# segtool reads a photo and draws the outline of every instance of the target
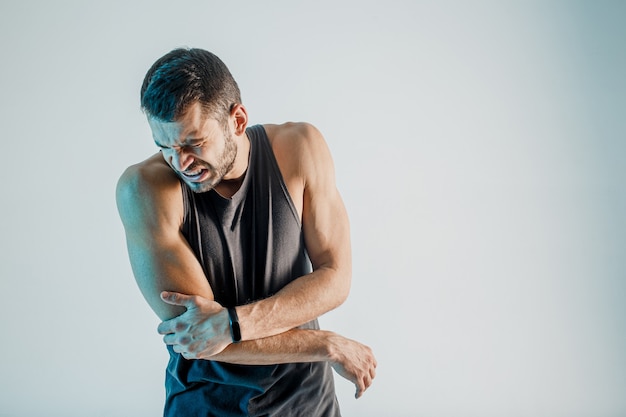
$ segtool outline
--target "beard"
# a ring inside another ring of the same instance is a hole
[[[208,178],[201,182],[192,182],[187,180],[181,175],[182,178],[194,193],[200,193],[207,192],[215,188],[223,179],[226,174],[233,168],[237,154],[237,147],[229,128],[224,132],[225,142],[224,150],[218,159],[217,165],[213,165],[202,161],[195,162],[188,170],[192,171],[199,168],[208,171],[210,174]]]

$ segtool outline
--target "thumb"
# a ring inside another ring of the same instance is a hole
[[[186,307],[188,309],[196,306],[196,303],[194,301],[194,297],[192,296],[180,293],[167,291],[162,291],[160,295],[162,300],[168,304],[173,305]]]

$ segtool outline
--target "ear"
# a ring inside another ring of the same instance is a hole
[[[247,111],[243,104],[235,104],[231,111],[231,119],[234,126],[233,131],[235,135],[240,136],[245,134],[246,126],[247,128],[248,118]]]

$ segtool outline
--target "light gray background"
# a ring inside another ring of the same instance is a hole
[[[137,1],[81,2],[3,0],[0,6],[0,104],[2,156],[1,277],[0,416],[155,416],[161,413],[166,352],[155,330],[159,321],[145,304],[132,278],[114,200],[114,185],[124,168],[156,151],[137,101],[143,75],[155,59],[177,46],[200,46],[216,53],[228,64],[239,83],[253,123],[305,120],[314,123],[325,135],[336,161],[338,182],[351,216],[355,267],[352,294],[344,306],[322,318],[321,325],[371,345],[379,360],[378,378],[362,400],[353,400],[353,386],[337,378],[338,396],[346,416],[626,416],[626,185],[626,2],[587,1],[487,2],[350,1],[281,2]]]

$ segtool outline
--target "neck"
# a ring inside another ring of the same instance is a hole
[[[249,165],[250,147],[250,141],[245,133],[240,137],[235,137],[235,141],[237,146],[237,152],[233,166],[226,176],[225,176],[215,188],[218,193],[224,197],[231,198],[239,189],[244,179]]]
[[[222,180],[214,189],[217,193],[223,197],[228,199],[232,198],[235,193],[240,189],[242,183],[245,175],[239,179],[235,180]]]
[[[245,133],[241,136],[234,136],[235,140],[237,151],[233,165],[228,174],[224,177],[223,181],[239,180],[244,176],[249,164],[250,144],[249,139]]]

